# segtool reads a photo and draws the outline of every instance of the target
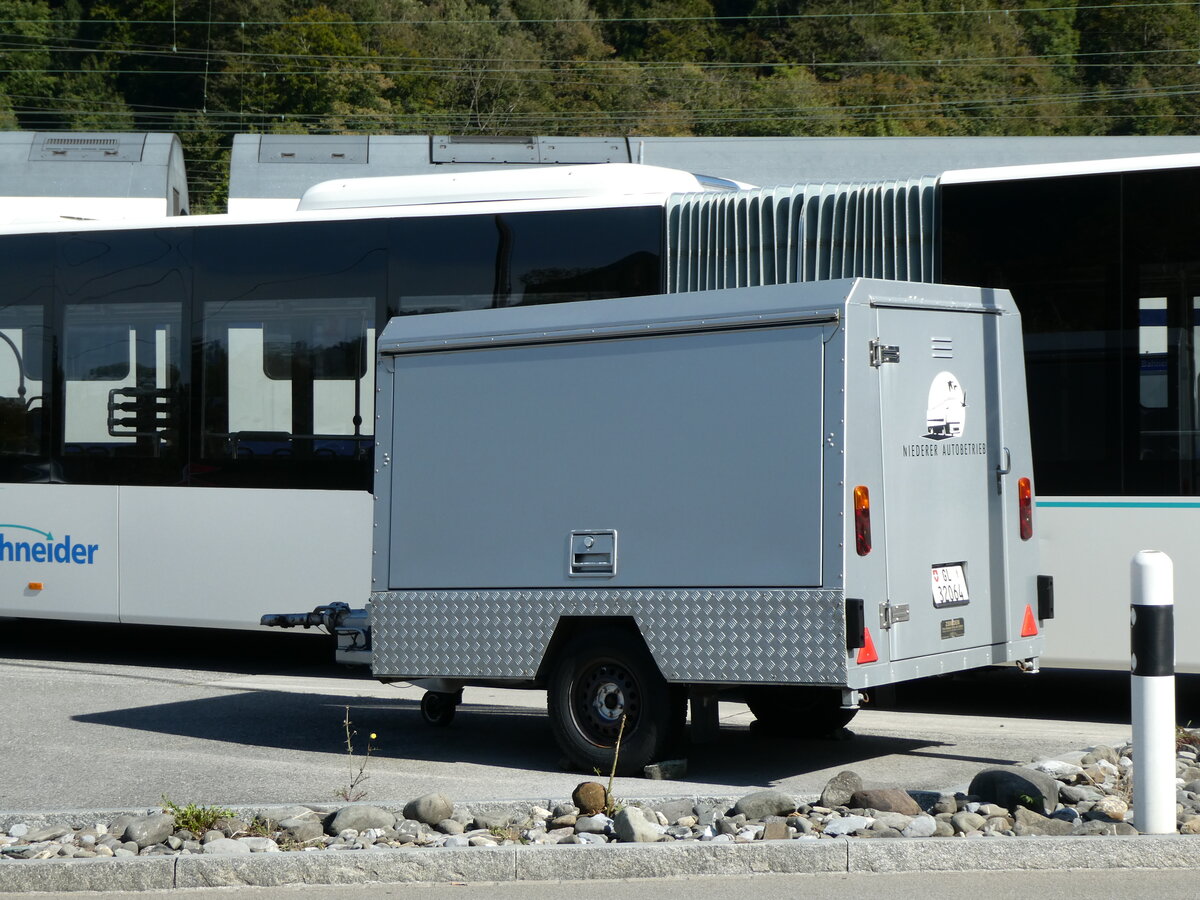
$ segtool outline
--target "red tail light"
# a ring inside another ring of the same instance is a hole
[[[864,556],[869,554],[872,548],[871,537],[869,492],[867,487],[859,485],[854,488],[854,514],[856,547],[857,555]]]
[[[1033,534],[1032,503],[1032,492],[1031,481],[1028,477],[1019,478],[1018,486],[1019,525],[1020,539],[1029,540]]]

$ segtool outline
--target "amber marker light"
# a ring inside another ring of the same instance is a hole
[[[854,502],[854,516],[856,547],[857,555],[864,556],[869,554],[872,548],[871,536],[869,491],[866,486],[859,485],[855,487],[853,492]]]
[[[1031,480],[1027,477],[1021,477],[1018,482],[1019,531],[1021,540],[1030,540],[1033,534],[1032,503],[1032,493]]]
[[[27,586],[29,590],[40,591],[44,589],[44,582],[29,582]]]

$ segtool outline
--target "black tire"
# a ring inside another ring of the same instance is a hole
[[[756,729],[770,735],[792,737],[822,737],[837,733],[853,719],[858,710],[842,708],[841,689],[809,686],[761,686],[746,689],[746,701],[757,720]]]
[[[668,686],[642,641],[624,629],[606,627],[573,637],[557,656],[548,683],[548,711],[555,739],[572,765],[587,773],[612,771],[618,733],[621,741],[616,774],[640,776],[645,765],[669,757],[682,739],[686,696],[681,688]]]
[[[455,716],[458,704],[461,699],[461,692],[451,693],[428,691],[422,696],[420,704],[420,711],[425,723],[437,727],[446,727],[452,722]]]

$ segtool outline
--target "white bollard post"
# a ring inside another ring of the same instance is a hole
[[[1176,833],[1174,632],[1173,621],[1173,563],[1169,556],[1159,551],[1143,550],[1136,554],[1131,565],[1132,596],[1131,615],[1131,695],[1132,703],[1134,824],[1140,832],[1147,834]]]

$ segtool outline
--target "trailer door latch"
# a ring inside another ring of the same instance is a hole
[[[888,601],[880,605],[880,621],[882,630],[888,630],[895,625],[902,622],[906,622],[910,620],[910,609],[909,604],[893,605]]]
[[[877,368],[886,363],[900,363],[900,349],[898,345],[887,345],[882,343],[879,338],[869,341],[870,365]]]

